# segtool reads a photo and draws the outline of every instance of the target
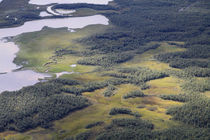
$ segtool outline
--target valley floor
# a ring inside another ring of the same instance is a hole
[[[175,15],[174,11],[181,7],[185,6],[192,2],[185,0],[183,4],[180,4],[181,1],[169,2],[165,0],[158,0],[154,3],[150,3],[144,0],[138,0],[130,2],[130,7],[125,7],[127,1],[121,0],[116,0],[116,2],[121,9],[116,12],[116,17],[108,14],[110,18],[110,25],[93,25],[80,29],[75,32],[70,32],[63,28],[57,29],[45,28],[37,32],[23,34],[12,39],[19,45],[20,49],[14,62],[20,64],[24,61],[29,62],[23,65],[24,69],[30,69],[40,72],[46,72],[54,74],[54,77],[47,82],[57,84],[55,79],[55,73],[66,72],[73,72],[75,73],[62,75],[57,79],[66,80],[66,83],[58,84],[59,93],[63,96],[83,97],[91,103],[79,109],[74,110],[57,119],[50,121],[50,126],[46,128],[39,126],[22,132],[8,131],[9,127],[16,128],[16,124],[10,123],[5,131],[0,133],[0,138],[8,140],[70,140],[75,139],[79,140],[94,139],[164,139],[209,139],[210,119],[209,121],[210,107],[210,70],[209,29],[208,19],[198,22],[200,29],[195,26],[190,26],[191,30],[182,23],[177,24],[178,28],[171,26],[169,21],[165,21],[163,17],[175,16],[171,19],[176,18],[184,23],[182,15]],[[200,16],[208,18],[206,13],[209,13],[209,8],[210,3],[204,0],[200,0],[200,2],[187,9],[186,18],[194,18],[192,13],[198,14],[195,19]],[[138,10],[146,12],[152,17],[142,15],[148,23],[152,22],[150,26],[145,29],[140,29],[145,23],[129,16]],[[173,7],[171,15],[168,15],[159,8],[161,15],[158,20],[154,9],[158,8],[160,3],[164,10],[168,10]],[[126,23],[123,17],[119,18],[119,23],[115,20],[119,16],[124,16],[134,21]],[[152,27],[153,20],[155,25],[160,28],[152,32],[153,26]],[[67,83],[71,80],[78,82],[77,84]],[[207,9],[200,12],[199,6]],[[167,27],[160,25],[161,22],[165,22]],[[185,24],[192,25],[192,19]],[[144,8],[143,4],[150,5]],[[129,32],[137,27],[136,31]],[[195,48],[196,44],[201,49]],[[32,118],[37,118],[36,113]],[[201,42],[206,40],[206,44]],[[186,37],[187,34],[192,37]],[[179,31],[183,29],[187,31]],[[195,31],[193,35],[190,33]]]

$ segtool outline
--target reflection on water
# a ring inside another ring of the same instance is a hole
[[[29,3],[29,4],[44,5],[56,3],[59,4],[68,4],[81,3],[96,4],[106,5],[107,4],[111,1],[113,0],[30,0]]]
[[[40,77],[42,79],[46,77],[50,77],[50,75],[37,73],[33,71],[29,70],[24,70],[26,71],[10,72],[6,74],[0,74],[0,92],[7,91],[5,90],[10,91],[18,90],[20,89],[24,86],[28,85],[32,85],[38,82],[39,82]]]

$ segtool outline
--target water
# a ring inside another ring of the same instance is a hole
[[[73,65],[70,65],[70,67],[74,68],[78,65],[75,64],[71,64]]]
[[[2,39],[6,37],[15,36],[24,33],[39,31],[44,27],[47,26],[53,28],[59,28],[66,27],[71,30],[80,28],[84,28],[86,26],[90,25],[99,24],[108,25],[108,19],[105,17],[101,15],[93,15],[95,16],[79,17],[74,17],[54,19],[48,19],[38,20],[26,22],[22,26],[10,28],[6,28],[0,29],[0,92],[7,90],[9,91],[18,90],[22,88],[23,86],[27,86],[32,85],[38,82],[40,78],[49,77],[49,75],[37,73],[31,70],[13,72],[13,70],[18,68],[20,67],[16,65],[12,62],[16,56],[16,54],[19,50],[17,45],[16,45],[12,42],[8,42]],[[68,73],[65,72],[61,73],[56,73],[57,77]]]
[[[47,11],[43,11],[39,13],[41,14],[38,16],[43,17],[51,16],[53,15],[46,12]]]
[[[9,72],[11,72],[11,70],[16,69],[19,67],[13,63],[12,63],[14,59],[16,56],[15,54],[17,53],[19,49],[18,48],[13,42],[6,42],[5,40],[1,40],[0,43],[0,73]]]
[[[86,27],[84,26],[99,24],[106,25],[110,24],[107,22],[109,21],[105,16],[99,15],[93,15],[95,16],[77,17],[62,18],[52,19],[47,19],[37,20],[26,22],[22,26],[10,28],[6,28],[0,29],[0,38],[12,36],[15,36],[23,33],[39,31],[44,27],[47,26],[53,28],[60,28],[65,27],[73,29],[82,28]]]
[[[56,74],[56,78],[57,78],[63,75],[69,74],[73,74],[75,72],[69,72],[63,71],[65,72],[55,73]]]
[[[26,71],[10,72],[6,74],[0,74],[0,93],[6,90],[8,91],[12,91],[21,89],[24,86],[32,85],[40,81],[38,80],[41,79],[42,79],[46,77],[50,77],[50,75],[37,73],[31,70],[24,70]]]
[[[30,0],[29,3],[30,4],[42,5],[55,4],[53,3],[62,4],[69,4],[82,3],[95,4],[106,5],[111,1],[113,0]]]

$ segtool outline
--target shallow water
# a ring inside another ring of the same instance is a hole
[[[73,65],[70,65],[70,67],[74,68],[78,65],[75,64],[71,64]]]
[[[43,27],[47,26],[53,28],[59,28],[66,27],[71,30],[75,29],[82,28],[89,25],[99,24],[108,25],[108,19],[105,17],[101,15],[94,15],[96,16],[80,17],[76,17],[53,19],[47,19],[31,21],[24,23],[24,25],[17,27],[0,29],[0,92],[7,90],[11,91],[20,89],[24,86],[27,86],[32,85],[38,82],[39,82],[39,78],[42,78],[50,76],[49,75],[37,73],[31,70],[23,71],[11,72],[15,69],[19,68],[19,66],[15,65],[13,61],[19,49],[18,48],[13,42],[8,42],[2,39],[5,37],[15,36],[24,33],[32,32],[36,31],[40,31]],[[58,78],[60,75],[67,74],[68,73],[62,72],[64,73],[60,73],[56,74]]]
[[[56,78],[58,78],[63,75],[68,74],[73,74],[75,72],[69,72],[63,71],[65,72],[56,73]]]
[[[41,14],[38,16],[42,17],[53,16],[53,15],[46,12],[47,11],[43,11],[39,13]]]
[[[10,72],[6,74],[0,74],[0,93],[7,90],[7,91],[11,91],[18,90],[22,88],[24,86],[32,85],[40,81],[38,80],[41,79],[42,79],[46,77],[50,77],[50,75],[37,73],[31,70],[24,70],[26,71]]]
[[[81,3],[96,4],[106,5],[107,4],[111,1],[113,0],[30,0],[29,3],[30,4],[42,5],[55,4],[53,3],[62,4],[70,4]]]

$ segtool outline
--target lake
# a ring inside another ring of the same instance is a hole
[[[6,90],[8,91],[12,91],[20,89],[24,86],[32,85],[38,82],[40,78],[41,79],[42,79],[46,77],[50,77],[50,75],[46,74],[37,73],[31,70],[26,70],[24,71],[13,72],[9,72],[6,74],[0,74],[0,92],[2,92]]]
[[[94,25],[98,24],[107,25],[109,24],[109,20],[104,16],[100,15],[93,15],[95,16],[77,17],[62,18],[50,19],[46,19],[30,21],[24,23],[24,25],[17,27],[10,28],[6,28],[0,29],[0,38],[15,36],[24,33],[39,31],[45,26],[53,28],[60,28],[65,27],[74,29],[83,28],[86,26],[90,25]]]

